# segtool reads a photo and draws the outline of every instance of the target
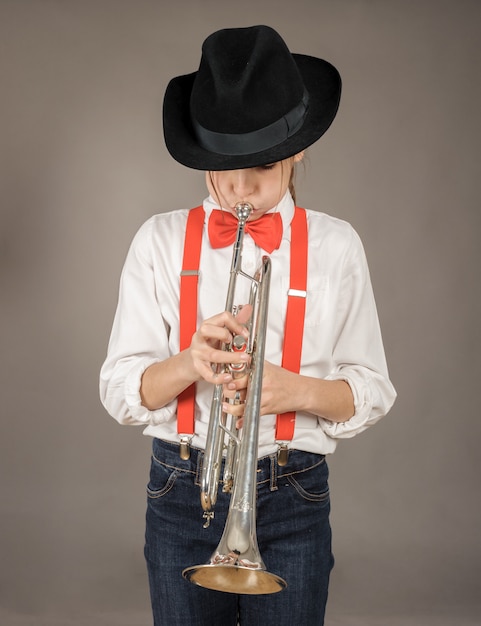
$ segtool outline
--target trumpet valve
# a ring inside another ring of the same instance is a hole
[[[241,335],[234,335],[231,344],[230,348],[233,353],[239,353],[247,351],[247,342],[245,338]],[[229,363],[229,369],[234,377],[243,375],[247,368],[247,363]]]

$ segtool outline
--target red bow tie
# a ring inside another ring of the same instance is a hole
[[[280,246],[283,230],[282,220],[280,214],[276,212],[264,215],[257,219],[246,223],[245,231],[251,235],[257,245],[270,254],[274,250]],[[233,244],[235,240],[238,222],[237,218],[227,211],[213,210],[210,215],[208,225],[208,230],[210,242],[213,248],[221,248]]]

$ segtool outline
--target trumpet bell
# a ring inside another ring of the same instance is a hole
[[[255,569],[245,566],[207,563],[203,565],[193,566],[185,569],[182,574],[184,578],[197,585],[210,589],[223,592],[241,594],[270,594],[278,592],[286,588],[287,584],[282,578],[263,569]]]

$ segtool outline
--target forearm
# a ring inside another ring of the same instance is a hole
[[[264,365],[264,373],[261,406],[261,414],[275,414],[293,411],[300,411],[307,412],[333,422],[343,422],[348,420],[355,414],[354,399],[350,385],[343,380],[326,380],[297,374],[266,361]]]
[[[299,405],[296,410],[302,410],[323,418],[332,422],[344,422],[350,419],[354,415],[355,411],[353,394],[349,385],[345,380],[326,380],[303,376],[299,376],[297,386],[297,404]]]
[[[157,410],[167,405],[173,400],[185,389],[191,384],[198,380],[199,376],[192,364],[192,360],[189,353],[189,348],[163,361],[154,364],[147,368],[144,373],[141,380],[140,395],[143,406],[150,410]]]

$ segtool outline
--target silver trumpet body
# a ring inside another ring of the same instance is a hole
[[[235,312],[234,301],[237,279],[240,274],[251,281],[250,303],[254,307],[249,322],[249,338],[245,349],[251,356],[242,432],[238,432],[235,426],[235,418],[224,413],[222,409],[223,385],[215,385],[201,478],[201,502],[207,527],[214,514],[212,510],[216,501],[224,449],[226,453],[223,482],[223,490],[231,493],[229,509],[222,536],[216,549],[207,563],[186,568],[182,573],[186,579],[197,585],[219,591],[242,594],[268,594],[280,591],[286,587],[286,582],[280,577],[267,571],[258,547],[256,531],[256,503],[257,459],[259,432],[259,421],[271,270],[270,258],[265,255],[253,278],[242,271],[242,243],[247,220],[253,208],[246,202],[236,206],[238,225],[234,246],[226,304],[226,310]]]

